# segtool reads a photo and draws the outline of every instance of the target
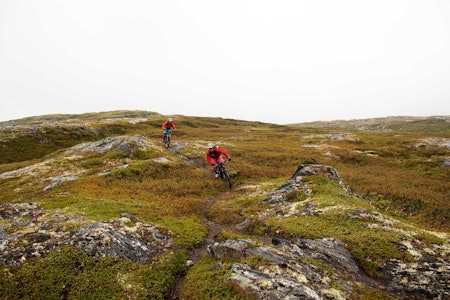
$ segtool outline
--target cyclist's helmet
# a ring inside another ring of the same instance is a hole
[[[214,145],[213,143],[209,143],[208,145],[208,149],[211,149],[209,150],[213,149]]]
[[[169,119],[166,121],[171,122],[173,121],[172,118],[167,118]]]

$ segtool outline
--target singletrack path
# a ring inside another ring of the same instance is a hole
[[[200,247],[191,249],[189,253],[189,258],[194,264],[198,261],[206,255],[207,255],[207,246],[215,242],[215,237],[219,232],[223,231],[228,228],[225,227],[208,219],[207,214],[208,210],[215,202],[219,200],[228,193],[228,191],[219,195],[208,200],[205,204],[200,214],[200,218],[202,223],[206,225],[208,229],[208,233],[204,241]],[[187,146],[187,144],[173,142],[168,150],[173,154],[187,162],[190,165],[196,165],[200,167],[208,176],[213,177],[210,169],[204,165],[204,161],[200,159],[196,160],[191,160],[185,156],[179,153],[178,150],[183,148]],[[179,289],[184,281],[184,277],[178,278],[177,282],[176,287],[171,296],[170,299],[179,299]]]

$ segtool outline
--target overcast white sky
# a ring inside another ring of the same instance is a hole
[[[117,110],[147,110],[169,115],[177,114],[231,118],[284,124],[320,120],[350,119],[399,115],[427,116],[434,115],[450,115],[450,0],[381,0],[373,1],[353,0],[270,1],[258,0],[220,1],[78,0],[0,0],[0,121],[52,113],[78,113]]]

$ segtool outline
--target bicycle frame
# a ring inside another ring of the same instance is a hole
[[[171,140],[171,136],[172,132],[171,131],[167,131],[164,135],[164,137],[163,141],[167,148],[169,148]]]
[[[217,170],[220,179],[225,181],[228,182],[229,187],[231,190],[232,185],[230,176],[227,171],[225,166],[225,162],[219,162],[217,165]]]

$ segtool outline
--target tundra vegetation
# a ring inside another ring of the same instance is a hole
[[[45,256],[28,260],[18,267],[2,266],[0,277],[0,299],[36,299],[45,294],[48,299],[68,298],[103,299],[169,299],[176,289],[180,299],[244,299],[251,297],[228,281],[231,263],[240,262],[256,267],[266,262],[259,256],[219,259],[206,255],[199,258],[189,269],[185,261],[202,246],[208,234],[208,222],[213,222],[222,229],[215,236],[216,241],[236,238],[252,240],[262,245],[265,236],[294,237],[311,239],[334,238],[343,241],[364,272],[372,278],[379,277],[380,263],[389,258],[407,263],[416,260],[401,244],[405,232],[412,232],[424,243],[437,245],[448,244],[447,234],[450,227],[450,168],[441,165],[450,155],[450,124],[444,120],[407,122],[400,120],[385,126],[359,127],[354,126],[338,127],[311,124],[279,125],[228,119],[184,116],[172,116],[178,129],[174,136],[172,150],[161,148],[161,125],[167,116],[149,112],[120,111],[79,115],[52,115],[0,123],[0,204],[39,203],[46,215],[56,214],[82,216],[81,220],[64,224],[66,230],[74,230],[89,222],[117,219],[124,215],[131,215],[129,227],[139,222],[153,225],[173,238],[173,246],[149,263],[143,264],[113,257],[91,257],[71,246],[56,249]],[[299,211],[312,205],[321,214],[258,217],[270,207],[261,200],[291,177],[301,164],[322,164],[334,167],[351,193],[347,193],[339,184],[322,175],[305,176],[307,186],[286,195],[286,201]],[[233,176],[233,190],[212,177],[204,157],[208,142],[216,142],[230,153],[233,159],[227,167]],[[152,146],[144,148],[131,141],[126,151],[92,152],[67,152],[70,147],[111,137],[138,135]],[[356,217],[361,210],[376,212],[399,222],[393,225],[397,231],[387,230],[381,226],[369,226],[369,220]],[[386,299],[392,297],[382,291],[355,286],[352,299]],[[11,224],[5,216],[0,217],[1,236],[18,236],[24,233],[19,221]],[[318,260],[309,260],[323,273],[331,272],[326,264]],[[67,179],[47,188],[59,175]],[[238,230],[235,225],[247,223],[246,230]]]

